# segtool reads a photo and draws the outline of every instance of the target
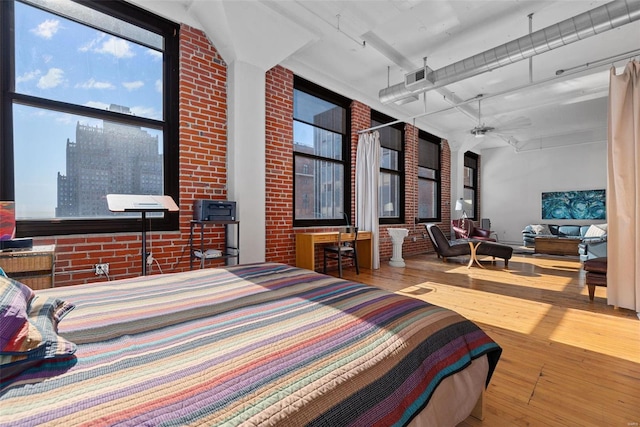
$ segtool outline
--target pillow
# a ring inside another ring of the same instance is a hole
[[[535,225],[531,225],[531,228],[535,234],[540,235],[550,235],[552,234],[547,224],[539,224]]]
[[[28,316],[27,312],[29,305],[34,297],[34,292],[27,286],[19,282],[4,276],[0,276],[0,351],[4,351],[8,343],[20,336],[25,334],[28,328],[27,321]]]
[[[542,225],[530,225],[531,229],[535,234],[539,234],[542,229]]]
[[[74,354],[77,348],[75,344],[57,335],[57,326],[59,322],[69,311],[73,309],[74,305],[56,298],[36,298],[29,308],[26,325],[7,342],[0,352],[0,378],[4,381],[17,375],[21,372],[44,361],[68,358]]]
[[[585,234],[584,237],[599,237],[603,236],[607,233],[606,228],[606,224],[603,224],[604,228],[600,225],[591,225]]]

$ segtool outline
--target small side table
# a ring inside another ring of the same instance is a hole
[[[477,249],[482,243],[482,241],[469,241],[470,248],[471,252],[470,255],[470,259],[467,268],[469,268],[473,265],[474,261],[479,267],[484,268],[485,268],[479,261],[477,258]]]
[[[31,249],[27,250],[8,251],[0,252],[0,266],[8,276],[25,284],[34,290],[50,288],[54,287],[55,246],[56,245],[45,245],[41,246],[35,246]]]

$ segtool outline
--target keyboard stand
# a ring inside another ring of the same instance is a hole
[[[113,212],[141,212],[142,228],[141,234],[142,246],[141,259],[143,276],[147,276],[147,266],[146,235],[147,229],[146,212],[170,212],[179,211],[178,207],[170,196],[140,195],[116,194],[108,194],[107,199],[109,210]]]

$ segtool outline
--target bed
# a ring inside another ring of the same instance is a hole
[[[1,278],[3,301],[0,407],[0,426],[65,425],[120,425],[124,426],[191,425],[373,426],[410,425],[454,425],[468,417],[492,376],[502,349],[475,324],[451,310],[366,285],[278,263],[260,263],[158,275],[34,291],[10,279]]]

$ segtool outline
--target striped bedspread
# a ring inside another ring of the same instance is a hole
[[[12,384],[4,384],[0,396],[0,426],[65,425],[125,425],[129,426],[188,425],[384,426],[405,425],[427,404],[435,387],[446,377],[466,368],[473,359],[488,354],[491,375],[500,355],[500,347],[473,323],[452,311],[376,288],[281,264],[265,263],[153,276],[39,291],[38,298],[54,296],[77,305],[59,324],[59,335],[79,345],[74,357],[53,361],[27,370]]]

